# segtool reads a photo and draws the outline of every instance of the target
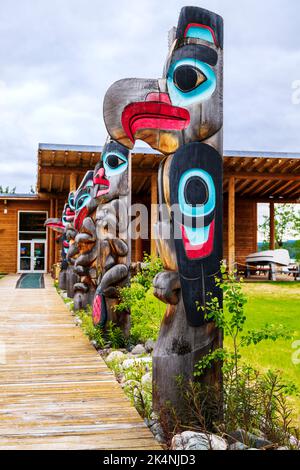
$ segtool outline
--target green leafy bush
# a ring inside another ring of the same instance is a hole
[[[296,386],[283,380],[281,373],[276,371],[259,372],[241,361],[241,349],[250,345],[256,345],[264,341],[276,341],[280,339],[287,339],[291,337],[290,332],[281,325],[266,325],[261,329],[245,331],[246,316],[244,310],[247,300],[242,290],[242,283],[237,281],[234,275],[228,275],[223,268],[222,273],[222,280],[216,280],[224,294],[224,309],[220,306],[217,299],[213,299],[208,303],[205,314],[207,320],[213,321],[223,332],[225,337],[229,337],[232,345],[232,349],[221,348],[211,352],[197,363],[195,370],[195,377],[201,377],[214,362],[221,361],[223,373],[223,389],[222,420],[213,422],[215,426],[227,434],[239,428],[255,434],[257,429],[261,431],[268,437],[270,441],[282,445],[288,445],[290,434],[297,432],[292,426],[292,411],[289,405],[288,397],[298,392]],[[185,398],[196,397],[202,403],[205,395],[210,394],[210,403],[214,403],[213,390],[204,390],[201,384],[190,384],[185,392]],[[197,413],[198,423],[203,423],[203,411]],[[215,392],[215,406],[221,397]],[[201,407],[198,402],[198,412]]]
[[[101,329],[94,326],[91,314],[91,309],[87,309],[87,311],[83,310],[78,311],[77,314],[79,317],[82,323],[81,322],[81,327],[83,331],[88,337],[90,341],[95,341],[97,349],[98,348],[104,348],[106,344],[106,342],[103,333]]]
[[[152,285],[154,277],[163,269],[161,259],[150,257],[146,254],[141,272],[131,279],[131,285],[120,290],[120,304],[115,308],[119,311],[130,310],[131,314],[131,333],[130,342],[136,344],[140,342],[144,342],[148,339],[156,340],[158,336],[161,322],[166,308],[164,304],[154,297],[153,292]]]
[[[122,331],[120,327],[118,327],[111,322],[109,322],[106,327],[106,329],[104,335],[110,345],[111,348],[116,349],[122,348],[126,347],[126,340]]]
[[[125,384],[124,391],[131,401],[136,408],[140,415],[144,418],[150,419],[152,411],[152,384],[149,386],[143,386],[142,381],[143,376],[149,371],[151,364],[137,361],[135,361],[132,366],[124,371],[124,378]]]

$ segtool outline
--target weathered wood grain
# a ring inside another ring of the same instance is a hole
[[[0,314],[1,324],[0,343],[5,354],[0,359],[0,450],[9,449],[21,450],[40,449],[46,450],[59,449],[124,449],[161,449],[123,392],[113,375],[79,328],[75,326],[70,313],[52,286],[52,280],[47,276],[45,280],[46,288],[39,290],[15,290],[17,276],[8,276],[0,280],[0,293],[1,297]]]

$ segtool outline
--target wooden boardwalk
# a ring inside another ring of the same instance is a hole
[[[131,405],[113,375],[79,328],[75,326],[70,313],[52,286],[52,280],[46,276],[45,282],[46,288],[38,290],[15,289],[18,276],[8,276],[0,280],[0,449],[96,449],[109,450],[146,449],[150,450],[161,449],[139,415]]]

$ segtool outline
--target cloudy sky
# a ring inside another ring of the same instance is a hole
[[[167,32],[177,21],[180,8],[187,4],[202,6],[220,13],[225,18],[225,148],[243,150],[300,151],[300,105],[292,104],[292,83],[300,78],[300,37],[299,30],[300,0],[205,0],[201,1],[159,0],[0,0],[0,184],[16,186],[18,191],[27,191],[35,183],[38,142],[50,143],[102,145],[107,135],[102,118],[102,103],[106,88],[116,80],[126,77],[160,77],[167,50]]]

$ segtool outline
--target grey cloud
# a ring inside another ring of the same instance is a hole
[[[36,159],[38,142],[101,145],[107,136],[102,117],[102,102],[106,89],[117,79],[127,77],[160,77],[167,50],[167,32],[176,23],[180,9],[186,3],[178,0],[163,1],[159,0],[116,0],[112,2],[101,0],[26,0],[1,0],[0,17],[0,184],[17,186],[19,191],[28,191],[36,176]],[[225,148],[257,150],[300,150],[300,106],[291,105],[292,81],[299,79],[300,39],[297,23],[300,11],[299,0],[242,0],[202,0],[187,3],[217,11],[225,17]]]

